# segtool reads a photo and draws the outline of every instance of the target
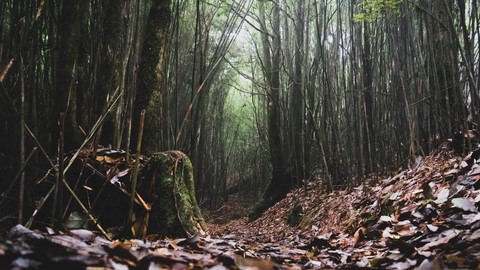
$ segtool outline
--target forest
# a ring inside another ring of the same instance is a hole
[[[187,239],[182,248],[198,248],[197,244],[211,243],[203,238],[205,230],[228,242],[228,232],[245,231],[244,237],[258,240],[259,227],[285,219],[284,234],[305,225],[308,209],[326,213],[343,207],[333,204],[336,196],[357,212],[344,213],[364,220],[347,224],[339,222],[311,225],[301,238],[308,238],[315,225],[318,234],[336,227],[348,230],[356,248],[361,239],[372,240],[379,236],[369,235],[372,220],[380,222],[385,239],[385,223],[399,224],[396,207],[412,199],[377,199],[382,211],[364,210],[374,194],[420,194],[425,205],[435,204],[439,218],[453,213],[444,206],[463,211],[466,224],[463,246],[479,242],[480,179],[475,178],[480,138],[476,128],[480,121],[480,11],[477,0],[92,0],[0,0],[0,222],[1,240],[10,238],[6,233],[14,226],[12,239],[26,233],[14,225],[23,224],[30,238],[39,240],[31,228],[60,230],[78,219],[71,214],[80,213],[81,228],[93,220],[93,230],[110,236],[106,227],[132,226],[129,237],[145,237],[155,230],[161,236],[177,235],[179,229]],[[408,250],[409,261],[401,269],[456,269],[478,269],[480,260],[478,252],[461,262],[445,255],[419,246],[414,235],[400,236],[390,249]],[[362,259],[336,254],[339,262],[315,264],[323,254],[317,250],[343,246],[317,235],[306,253],[289,253],[289,260],[308,268],[332,269],[358,266],[350,263]],[[278,269],[286,266],[285,257],[250,253],[245,249],[239,259],[209,251],[215,264],[231,269]],[[430,226],[442,227],[444,244],[459,236],[423,213]],[[16,250],[0,243],[0,266],[11,259]],[[113,246],[101,256],[122,257]],[[154,262],[169,268],[185,261]],[[143,269],[137,255],[135,267],[123,261],[131,269]],[[164,178],[171,179],[170,185],[152,184]],[[387,266],[364,264],[366,268],[383,269]],[[451,185],[444,202],[445,180]],[[416,215],[411,224],[427,222]],[[175,194],[165,200],[164,188]],[[108,192],[124,193],[121,200]],[[388,259],[389,266],[404,258]],[[273,218],[272,209],[285,216]],[[110,263],[104,269],[122,269]],[[461,184],[463,192],[451,190]],[[157,210],[158,203],[168,209]]]

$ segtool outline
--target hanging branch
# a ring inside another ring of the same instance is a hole
[[[46,0],[41,0],[40,3],[39,8],[38,6],[37,12],[35,16],[35,20],[38,21],[42,14],[43,9],[44,11]]]

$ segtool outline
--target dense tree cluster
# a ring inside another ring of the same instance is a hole
[[[334,185],[350,184],[372,173],[380,173],[392,168],[404,165],[416,156],[427,153],[456,131],[467,128],[467,122],[478,123],[478,100],[480,38],[478,5],[476,1],[307,1],[284,1],[257,1],[256,15],[252,15],[260,31],[255,40],[261,45],[258,51],[258,66],[264,72],[256,91],[263,93],[268,106],[268,139],[273,170],[272,181],[258,210],[270,205],[290,187],[300,180],[314,176],[324,176],[327,191]]]
[[[56,156],[62,172],[62,154],[82,145],[94,149],[98,144],[131,150],[136,143],[141,110],[146,110],[142,152],[147,153],[172,149],[182,150],[191,157],[195,172],[197,196],[203,206],[216,209],[234,192],[240,192],[240,198],[247,203],[257,198],[266,190],[257,210],[261,211],[286,194],[290,188],[314,177],[324,177],[327,191],[336,185],[351,184],[367,175],[405,164],[412,157],[426,153],[455,131],[467,127],[467,121],[478,123],[480,71],[480,17],[477,0],[334,1],[294,0],[266,1],[262,0],[202,1],[171,0],[45,1],[5,0],[0,2],[0,116],[1,126],[0,165],[1,191],[11,185],[17,193],[2,194],[2,207],[24,201],[24,191],[34,193],[33,179],[45,174]]]

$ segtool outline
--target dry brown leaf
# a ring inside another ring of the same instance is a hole
[[[449,189],[447,188],[442,188],[438,194],[437,193],[436,200],[434,202],[438,205],[440,205],[446,202],[447,202],[449,194]]]
[[[246,270],[273,270],[275,267],[275,263],[269,260],[264,260],[252,258],[246,258],[241,256],[237,256],[235,260],[236,263],[239,269]]]
[[[358,229],[357,230],[354,234],[354,242],[353,247],[356,247],[359,243],[365,239],[366,228],[362,226]]]

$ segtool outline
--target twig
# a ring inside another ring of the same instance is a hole
[[[140,153],[142,141],[143,132],[145,115],[145,110],[143,110],[140,115],[140,119],[139,130],[136,148],[136,159],[133,172],[132,179],[131,195],[127,225],[125,228],[126,231],[129,226],[128,225],[132,223],[133,221],[133,206],[134,206],[136,190],[138,173],[139,169],[140,157]]]
[[[38,147],[34,147],[28,156],[25,162],[10,184],[7,190],[0,201],[0,206],[2,205],[9,192],[10,192],[14,185],[16,181],[19,177],[24,171],[31,158],[32,158],[35,152],[37,151]]]
[[[143,207],[145,211],[149,212],[151,209],[151,205],[147,204],[137,191],[135,194],[135,203],[138,205]],[[123,188],[119,186],[115,185],[112,185],[123,194],[129,198],[131,198],[132,194]]]
[[[25,78],[24,69],[23,58],[24,57],[20,56],[20,143],[19,156],[20,166],[24,168],[25,160],[25,130],[24,126],[25,120]],[[19,202],[18,207],[18,224],[22,224],[23,222],[24,197],[25,193],[25,172],[23,171],[20,176]]]
[[[60,223],[62,220],[62,205],[63,195],[62,197],[63,189],[63,184],[62,186],[64,176],[63,171],[64,173],[64,163],[63,159],[64,153],[64,133],[65,113],[61,111],[59,119],[59,125],[60,133],[58,145],[58,156],[57,160],[58,166],[57,177],[55,186],[55,190],[51,215],[51,225],[53,226]],[[57,209],[59,214],[57,214]],[[57,222],[54,221],[57,220]]]
[[[129,165],[130,161],[130,149],[132,124],[133,98],[129,98],[128,105],[129,106],[127,114],[127,136],[126,141],[127,139],[126,146],[126,161]]]
[[[55,188],[55,186],[52,186],[52,187],[46,195],[42,198],[38,204],[37,208],[34,211],[28,222],[27,222],[25,226],[26,228],[30,228],[36,216],[45,203],[51,195],[53,192]]]
[[[121,96],[119,92],[119,88],[118,87],[113,95],[114,96],[116,96],[111,102],[108,107],[105,113],[100,116],[100,117],[94,125],[88,135],[72,157],[69,162],[65,167],[64,174],[67,172],[80,153],[81,151],[84,147],[90,140],[95,134],[99,127],[103,122],[105,119],[107,114],[112,110],[114,106],[118,101]]]
[[[65,179],[64,177],[63,179],[63,184],[80,206],[84,212],[93,222],[103,235],[109,240],[111,240],[111,238],[102,227],[97,220],[84,205],[75,193],[71,188]]]
[[[13,65],[14,59],[12,58],[7,65],[0,74],[0,83],[2,83],[4,79]]]
[[[55,168],[55,166],[52,161],[52,160],[45,150],[36,137],[26,123],[23,123],[26,131],[31,137],[33,139],[35,143],[41,151],[42,153],[46,158],[52,168]],[[12,107],[13,110],[18,117],[21,118],[20,114],[15,105],[13,101],[5,88],[6,87],[2,87],[3,90],[5,95],[6,96],[8,101]]]

